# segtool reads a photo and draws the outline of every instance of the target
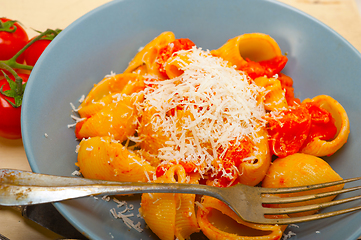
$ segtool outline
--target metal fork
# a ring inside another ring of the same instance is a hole
[[[264,194],[271,194],[292,193],[327,187],[346,183],[358,180],[361,180],[361,177],[326,183],[299,187],[287,188],[270,188],[252,187],[240,184],[235,185],[227,188],[221,188],[197,184],[168,183],[115,182],[99,180],[94,180],[77,177],[65,177],[49,175],[9,169],[0,169],[0,205],[9,206],[29,205],[60,201],[88,196],[97,195],[131,194],[140,193],[182,193],[206,195],[216,198],[224,202],[240,217],[245,221],[262,224],[288,224],[308,221],[325,218],[351,212],[357,210],[361,210],[361,206],[337,211],[312,215],[301,217],[283,218],[273,219],[264,217],[267,215],[280,215],[320,209],[356,200],[361,198],[361,196],[357,196],[329,202],[296,207],[280,208],[270,208],[262,206],[265,204],[272,204],[289,203],[305,201],[321,198],[361,189],[361,186],[348,188],[335,191],[295,197],[280,198],[278,197],[265,197]]]

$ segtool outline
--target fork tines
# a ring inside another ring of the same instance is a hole
[[[361,199],[361,194],[360,196],[356,196],[338,200],[301,206],[276,208],[268,207],[263,207],[263,211],[264,215],[279,215],[296,213],[322,209],[328,207]],[[332,196],[361,189],[361,186],[358,186],[334,191],[291,197],[261,197],[262,204],[276,204],[293,203],[312,200]],[[272,219],[266,218],[264,223],[281,224],[286,224],[297,223],[330,217],[359,210],[361,210],[361,206],[350,208],[336,211],[305,216],[300,217],[282,218]],[[293,193],[323,188],[361,180],[361,177],[354,178],[337,181],[306,186],[287,188],[279,188],[275,189],[267,188],[260,188],[260,194],[276,194]]]

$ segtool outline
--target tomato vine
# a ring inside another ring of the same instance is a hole
[[[60,29],[53,30],[49,29],[43,32],[36,31],[40,34],[30,40],[29,40],[25,31],[16,21],[5,18],[0,18],[0,136],[9,139],[14,139],[21,138],[20,117],[21,106],[23,101],[23,96],[29,76],[29,73],[22,73],[22,71],[30,72],[41,54],[51,41],[60,33]],[[34,47],[33,45],[41,41],[46,41],[38,45]],[[32,51],[27,51],[27,50],[32,47]]]

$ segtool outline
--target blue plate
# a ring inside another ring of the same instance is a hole
[[[173,31],[178,38],[189,38],[204,49],[216,49],[229,39],[246,32],[261,32],[271,35],[279,44],[283,52],[288,52],[289,61],[284,71],[294,79],[295,94],[302,99],[322,94],[327,94],[338,100],[345,108],[350,118],[351,132],[348,143],[338,152],[331,157],[325,158],[343,178],[361,176],[361,149],[357,140],[361,135],[361,101],[359,92],[361,88],[361,54],[344,39],[328,27],[306,14],[279,2],[268,0],[196,0],[169,1],[153,0],[125,0],[111,2],[100,7],[82,17],[65,29],[49,46],[39,60],[31,75],[26,89],[22,111],[22,129],[24,146],[32,171],[57,175],[70,176],[75,169],[76,156],[75,149],[78,143],[75,139],[74,130],[66,126],[72,123],[70,102],[77,106],[80,97],[87,94],[94,84],[112,71],[120,74],[139,49],[163,31]],[[79,200],[73,200],[55,204],[58,210],[78,229],[87,237],[93,239],[158,239],[151,231],[145,228],[144,222],[138,216],[139,197],[126,198],[128,204],[134,204],[132,220],[136,223],[140,221],[145,230],[139,234],[136,230],[131,230],[119,219],[114,219],[109,210],[116,207],[116,203],[101,200],[90,197]],[[328,219],[299,224],[299,228],[291,227],[285,231],[295,231],[298,240],[313,239],[356,239],[361,233],[361,212]],[[359,201],[341,207],[350,207],[360,205]],[[349,197],[354,194],[344,194]]]

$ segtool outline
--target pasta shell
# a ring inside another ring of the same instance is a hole
[[[286,226],[270,225],[255,224],[246,222],[239,218],[226,204],[215,198],[205,196],[201,199],[203,200],[198,210],[197,218],[202,231],[210,240],[221,240],[225,239],[240,240],[267,240],[280,239]]]
[[[138,123],[138,117],[136,113],[136,109],[135,102],[139,102],[143,100],[142,95],[118,95],[119,99],[115,100],[99,111],[95,114],[83,121],[78,123],[75,131],[77,139],[99,136],[112,136],[115,140],[123,141],[134,134]]]
[[[335,120],[335,124],[338,130],[335,139],[328,141],[318,139],[320,138],[315,138],[309,143],[300,150],[300,152],[317,156],[327,156],[331,155],[341,148],[347,141],[350,131],[350,126],[348,116],[345,110],[340,103],[331,97],[326,95],[319,95],[310,100],[311,99],[306,99],[302,102],[313,102],[317,103],[320,107],[325,109],[330,112]]]
[[[98,101],[107,95],[111,93],[122,93],[122,91],[126,86],[126,85],[130,83],[139,81],[143,79],[143,77],[137,74],[129,73],[126,74],[122,73],[123,74],[119,74],[106,77],[101,81],[97,84],[94,85],[94,86],[82,103],[80,107],[84,107],[94,102]]]
[[[194,206],[195,194],[183,194],[161,193],[155,193],[153,194],[143,194],[141,202],[141,212],[143,217],[152,231],[161,239],[169,239],[173,240],[175,235],[177,239],[188,239],[192,233],[199,231]],[[169,183],[182,182],[186,182],[187,178],[184,169],[181,165],[175,165],[170,167],[164,175],[153,182]],[[193,179],[190,183],[196,183],[198,179]],[[177,174],[177,181],[173,178]]]
[[[260,33],[248,33],[236,37],[227,41],[222,47],[216,50],[212,50],[211,54],[215,56],[220,57],[230,62],[238,67],[240,67],[247,63],[246,58],[256,62],[272,59],[274,57],[283,55],[282,54],[281,50],[277,43],[273,38],[266,34]]]
[[[262,187],[271,188],[280,188],[300,186],[322,183],[334,181],[342,179],[330,166],[327,162],[320,158],[311,155],[300,153],[294,154],[283,158],[279,158],[274,161],[270,167],[262,183]],[[342,189],[344,184],[334,186],[315,190],[286,194],[279,194],[276,196],[284,197],[295,196],[299,196],[324,192]],[[277,207],[282,207],[301,206],[330,201],[336,197],[334,196],[327,197],[305,202],[282,204],[277,205]],[[317,211],[309,211],[307,212],[291,214],[289,216],[300,216],[309,215],[314,213]]]
[[[151,165],[132,152],[131,152],[121,144],[113,140],[109,137],[93,137],[93,138],[82,140],[78,152],[78,160],[77,164],[80,169],[80,171],[85,178],[115,181],[145,182],[149,181],[149,176],[151,176],[155,170]]]
[[[255,82],[258,86],[266,88],[265,89],[264,102],[265,110],[272,111],[279,110],[283,108],[287,108],[288,106],[285,94],[285,92],[282,88],[281,84],[279,80],[274,78],[260,77],[255,79]]]
[[[153,74],[160,77],[163,75],[159,71],[157,66],[155,62],[161,48],[165,46],[175,40],[175,35],[171,32],[163,32],[157,37],[146,45],[142,50],[138,52],[135,56],[130,62],[127,68],[123,73],[130,73],[136,71],[140,67],[145,66],[145,69],[142,70],[143,73]]]
[[[267,133],[266,129],[262,129],[258,132],[259,138],[260,136],[260,141],[257,145],[257,150],[255,151],[255,155],[256,161],[246,161],[240,164],[238,167],[240,174],[238,178],[240,183],[245,185],[254,186],[261,182],[265,175],[271,163],[271,157],[269,149]]]

